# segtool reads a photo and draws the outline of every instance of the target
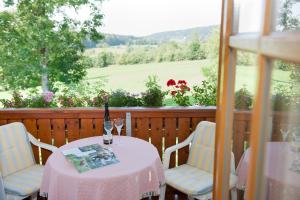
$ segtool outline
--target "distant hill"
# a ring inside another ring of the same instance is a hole
[[[213,29],[219,27],[217,26],[207,26],[205,27],[197,27],[188,29],[171,31],[155,33],[144,37],[145,40],[154,41],[158,42],[158,43],[172,40],[179,41],[184,41],[192,37],[193,35],[198,34],[200,38],[201,39],[205,39],[210,33]]]
[[[112,46],[125,45],[134,44],[138,45],[147,44],[157,44],[169,41],[185,41],[189,39],[195,35],[196,34],[198,34],[200,39],[206,39],[207,37],[213,29],[219,27],[216,25],[212,26],[198,27],[181,30],[178,30],[162,32],[152,34],[147,36],[139,37],[128,35],[107,34],[103,34],[105,35],[105,39],[98,44],[95,43],[89,40],[85,40],[85,47],[88,48],[94,48],[98,46]]]

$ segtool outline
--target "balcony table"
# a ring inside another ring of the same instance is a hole
[[[135,200],[140,199],[147,196],[158,195],[159,191],[159,185],[164,182],[164,178],[163,167],[157,149],[151,144],[143,140],[136,138],[124,136],[114,136],[114,143],[111,145],[103,145],[102,137],[94,137],[77,140],[61,147],[54,153],[49,158],[46,163],[40,193],[48,196],[48,200]],[[118,163],[102,167],[85,172],[79,173],[75,168],[65,157],[62,153],[63,150],[84,146],[97,143],[101,145],[110,147],[113,151],[120,162]]]
[[[290,170],[291,165],[293,161],[296,157],[296,153],[292,151],[289,142],[268,142],[266,150],[266,163],[265,167],[266,187],[266,199],[271,200],[279,200],[283,199],[296,200],[300,200],[300,172],[297,172]],[[246,187],[249,161],[250,157],[250,147],[244,153],[240,161],[236,171],[238,178],[237,187],[238,189],[247,190],[247,185]]]

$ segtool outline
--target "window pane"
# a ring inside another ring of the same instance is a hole
[[[271,200],[282,199],[296,200],[300,199],[300,120],[300,66],[299,66],[281,61],[276,61],[274,64],[274,71],[272,75],[271,99],[272,113],[272,125],[270,138],[265,147],[266,147],[265,177],[266,187],[265,189],[266,195],[265,199],[273,199]]]
[[[274,12],[276,21],[276,25],[275,30],[278,31],[287,31],[300,30],[300,1],[298,0],[276,0],[276,12]]]
[[[251,123],[251,118],[253,107],[253,100],[255,92],[257,76],[257,70],[256,63],[257,55],[248,52],[238,51],[237,58],[236,76],[235,93],[235,106],[233,126],[233,150],[236,162],[236,166],[240,166],[239,162],[240,163],[243,159],[243,155],[245,151],[249,148],[249,138]],[[247,170],[238,167],[236,171],[240,179],[237,184],[237,189],[244,191],[246,186],[246,182]]]
[[[239,31],[240,33],[251,32],[260,32],[261,23],[262,15],[262,2],[264,1],[258,0],[240,0],[239,2],[240,6],[239,23]]]

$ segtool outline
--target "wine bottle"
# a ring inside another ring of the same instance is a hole
[[[112,144],[113,140],[112,139],[112,134],[107,132],[104,127],[103,136],[103,143],[107,145],[110,144]],[[106,100],[105,105],[105,110],[104,117],[104,121],[110,121],[109,111],[108,107],[108,103]]]

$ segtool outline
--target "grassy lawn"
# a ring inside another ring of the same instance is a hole
[[[162,89],[167,89],[166,82],[171,78],[176,80],[181,79],[185,79],[190,86],[193,85],[200,84],[205,78],[202,73],[201,68],[205,66],[209,62],[206,60],[199,61],[186,61],[176,62],[154,63],[147,64],[125,65],[114,65],[104,68],[93,68],[88,70],[88,74],[85,80],[92,84],[98,81],[104,82],[106,90],[115,90],[121,88],[129,92],[138,93],[146,90],[145,83],[149,75],[157,75],[159,79],[159,84],[164,88]]]
[[[120,88],[132,93],[139,93],[146,90],[145,83],[149,75],[157,75],[159,79],[159,83],[163,89],[167,89],[166,82],[171,78],[176,80],[180,79],[184,79],[188,82],[189,86],[197,85],[201,84],[201,81],[205,79],[201,69],[209,64],[209,60],[201,60],[199,61],[185,61],[175,62],[153,63],[146,64],[126,65],[114,65],[104,68],[94,68],[88,69],[88,73],[85,81],[94,84],[101,82],[105,84],[104,88],[109,91],[119,89]],[[248,90],[253,94],[255,90],[256,74],[256,68],[252,66],[237,66],[236,79],[236,90],[237,90],[245,85]],[[288,72],[275,69],[273,73],[272,80],[289,81],[289,72]],[[0,92],[0,99],[5,98],[10,98],[9,92]],[[174,105],[171,99],[166,99],[166,103],[169,105]]]
[[[176,80],[181,79],[185,79],[190,86],[201,84],[201,81],[205,79],[201,69],[209,64],[209,60],[202,60],[198,61],[182,61],[176,62],[154,63],[145,64],[127,65],[115,65],[104,68],[93,68],[88,70],[88,74],[85,80],[92,84],[96,83],[98,81],[104,82],[106,90],[113,90],[121,88],[129,92],[138,93],[145,90],[145,82],[147,79],[148,75],[157,75],[159,79],[159,84],[165,89],[167,89],[166,82],[171,78]],[[236,79],[236,90],[237,90],[244,86],[253,94],[255,90],[256,75],[256,68],[253,66],[237,66]],[[272,78],[273,80],[290,81],[289,72],[275,69]]]

